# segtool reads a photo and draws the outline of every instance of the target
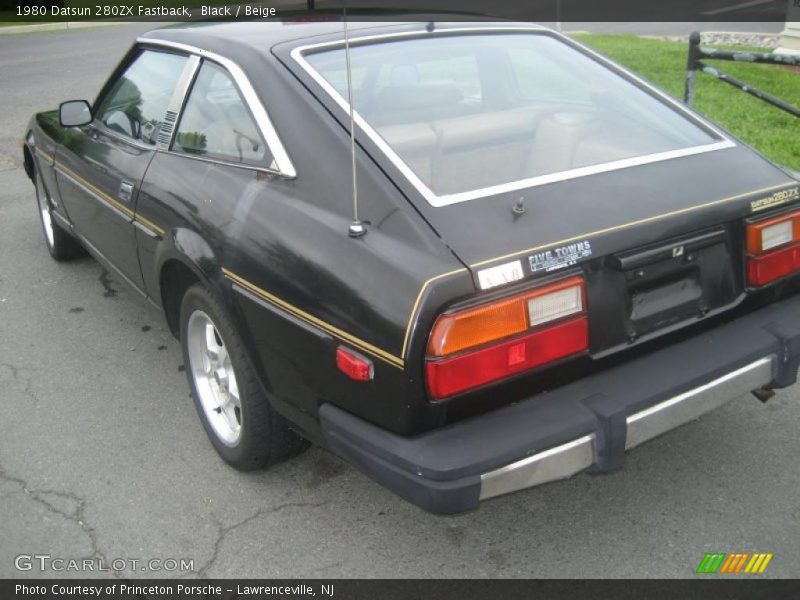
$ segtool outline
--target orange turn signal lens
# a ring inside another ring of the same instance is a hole
[[[427,352],[429,357],[442,357],[526,332],[532,325],[536,326],[584,311],[584,285],[582,277],[572,277],[560,282],[476,307],[440,316],[435,323],[429,339]]]
[[[437,321],[429,340],[428,356],[444,356],[456,353],[464,349],[474,347],[490,341],[524,332],[528,329],[527,312],[525,303],[520,296],[496,303],[440,317]]]
[[[800,241],[800,211],[784,215],[778,217],[750,224],[747,227],[747,249],[749,254],[754,255],[760,254],[796,241]]]

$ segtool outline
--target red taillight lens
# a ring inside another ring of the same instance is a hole
[[[572,277],[559,282],[473,308],[443,315],[436,321],[429,340],[426,372],[429,394],[433,400],[440,400],[586,350],[588,346],[588,320],[585,315],[586,306],[584,280],[580,277]]]
[[[793,246],[757,257],[752,257],[748,259],[748,281],[753,286],[762,286],[771,282],[789,275],[800,270],[800,244]]]
[[[800,211],[753,223],[747,226],[746,242],[748,254],[747,267],[748,282],[751,286],[759,287],[800,271],[800,222]]]
[[[436,400],[449,397],[583,351],[588,347],[588,320],[584,315],[563,323],[453,358],[426,362],[426,373],[429,392],[432,398]]]

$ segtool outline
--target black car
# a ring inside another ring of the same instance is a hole
[[[25,168],[35,185],[45,242],[54,259],[64,260],[88,251],[162,312],[182,348],[196,407],[215,449],[231,466],[248,471],[292,456],[310,441],[326,447],[408,500],[430,511],[455,512],[476,508],[480,500],[585,471],[606,472],[621,467],[627,450],[751,390],[762,398],[795,382],[800,358],[800,185],[797,178],[624,68],[555,31],[523,23],[359,23],[345,37],[341,23],[188,24],[154,31],[139,38],[93,102],[71,101],[33,117],[24,139]]]

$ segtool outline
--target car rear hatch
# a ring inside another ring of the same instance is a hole
[[[435,208],[422,199],[414,204],[471,271],[478,289],[501,289],[505,280],[543,280],[581,271],[586,279],[591,331],[591,353],[601,355],[736,306],[744,295],[744,219],[797,199],[796,192],[782,193],[797,188],[797,182],[750,150],[740,146],[602,173]]]

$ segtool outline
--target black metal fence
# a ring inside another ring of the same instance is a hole
[[[800,66],[800,56],[785,55],[768,53],[720,50],[715,48],[701,47],[701,38],[699,32],[693,32],[690,37],[684,100],[688,106],[692,106],[695,94],[696,76],[698,71],[705,73],[733,86],[795,116],[800,118],[800,109],[778,98],[751,86],[721,71],[702,62],[703,59],[708,59],[755,63],[764,63],[788,66]]]

